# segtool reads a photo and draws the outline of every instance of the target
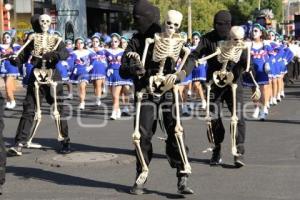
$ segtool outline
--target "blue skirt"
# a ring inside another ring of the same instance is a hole
[[[62,81],[68,81],[69,79],[69,67],[67,62],[65,61],[59,61],[56,65],[56,69],[59,73],[61,75]]]
[[[70,77],[70,82],[73,83],[87,82],[88,83],[90,79],[90,76],[88,72],[87,71],[85,66],[75,66],[72,71]]]
[[[16,77],[20,75],[18,67],[11,64],[9,60],[4,60],[1,65],[1,69],[0,73],[2,77],[8,76],[12,76]]]
[[[119,73],[119,69],[114,69],[110,68],[108,69],[107,70],[107,79],[106,84],[109,86],[118,86],[129,85],[133,85],[133,81],[129,79],[124,79],[120,77]]]
[[[204,64],[197,66],[199,67],[194,67],[192,73],[192,80],[195,81],[206,81],[206,78],[207,74],[206,76],[207,69],[207,65],[202,65]]]
[[[106,77],[106,64],[101,62],[96,61],[93,63],[93,67],[91,71],[90,70],[91,80],[105,79]]]
[[[192,82],[192,73],[191,73],[178,85],[187,85]]]

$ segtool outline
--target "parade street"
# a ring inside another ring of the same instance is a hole
[[[77,94],[73,100],[66,100],[66,106],[69,110],[68,122],[72,153],[64,156],[56,153],[59,145],[56,139],[57,135],[54,120],[50,117],[49,106],[44,101],[42,106],[43,118],[33,142],[43,144],[43,149],[23,149],[23,155],[18,157],[7,157],[6,183],[3,187],[4,192],[1,199],[10,200],[74,200],[105,199],[117,200],[136,199],[150,200],[157,199],[178,199],[182,198],[204,200],[293,200],[300,199],[300,108],[300,81],[286,87],[286,97],[276,106],[272,107],[265,122],[251,119],[253,108],[249,109],[248,115],[245,148],[245,167],[238,169],[234,168],[230,147],[229,120],[225,120],[224,125],[226,129],[225,141],[222,150],[224,164],[219,167],[210,167],[209,162],[211,152],[204,152],[209,146],[206,135],[206,124],[203,117],[205,113],[196,108],[193,117],[181,118],[185,132],[186,143],[189,147],[189,156],[192,168],[192,173],[189,179],[189,185],[196,194],[183,197],[177,193],[177,185],[176,169],[171,169],[165,155],[165,143],[161,138],[165,137],[158,124],[156,134],[153,138],[154,157],[150,165],[150,173],[146,184],[147,194],[135,196],[128,193],[135,180],[135,160],[131,135],[133,131],[133,118],[126,117],[113,121],[108,119],[111,113],[111,97],[103,98],[101,107],[95,107],[91,85],[89,88],[86,103],[86,109],[82,111],[77,110],[78,103]],[[4,114],[5,128],[3,134],[7,146],[13,143],[17,127],[22,111],[22,101],[26,92],[22,87],[16,92],[17,106],[13,111],[6,110]],[[245,102],[250,102],[250,91],[246,90],[244,97]],[[230,116],[226,108],[225,116]]]

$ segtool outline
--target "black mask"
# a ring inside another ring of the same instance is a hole
[[[139,32],[143,34],[147,32],[147,31],[151,26],[151,25],[155,23],[159,24],[160,17],[160,13],[158,8],[152,5],[146,0],[138,0],[135,4],[133,10],[133,15],[134,21],[136,28]]]
[[[229,38],[229,34],[231,27],[231,22],[232,20],[230,12],[225,10],[220,10],[214,17],[214,29],[215,29],[217,33],[220,38],[220,39],[225,40]]]
[[[42,31],[39,23],[39,19],[40,15],[39,14],[35,14],[35,15],[31,17],[31,24],[34,31],[34,32],[39,33],[43,32]]]

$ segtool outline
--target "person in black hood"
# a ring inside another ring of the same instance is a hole
[[[182,173],[179,171],[183,170],[183,166],[175,136],[175,127],[176,121],[172,114],[172,106],[174,103],[174,95],[172,91],[167,91],[162,97],[158,98],[148,94],[145,95],[142,101],[140,119],[140,125],[139,129],[141,134],[140,144],[146,164],[149,166],[153,153],[151,140],[156,130],[158,118],[157,113],[161,113],[160,125],[165,129],[168,136],[166,140],[166,152],[168,160],[172,168],[176,168],[178,180],[177,186],[179,194],[193,194],[193,190],[187,186],[188,174]],[[149,84],[149,77],[156,74],[159,69],[159,63],[153,61],[152,58],[154,44],[149,45],[144,69],[139,61],[142,57],[145,45],[145,38],[153,38],[155,33],[161,33],[161,27],[159,22],[160,18],[160,13],[158,8],[152,5],[147,0],[140,0],[134,5],[133,16],[138,32],[133,36],[128,45],[122,58],[122,64],[120,68],[120,76],[125,79],[132,78],[134,81],[136,91],[140,91],[142,88],[146,88]],[[144,194],[144,184],[140,184],[134,183],[134,184],[130,192],[133,194]],[[170,60],[167,60],[164,70],[164,74],[174,73],[174,69]],[[136,169],[136,177],[138,177],[142,171],[142,166],[137,156]],[[134,53],[138,59],[128,56],[130,53]],[[193,69],[184,69],[189,73]]]
[[[58,83],[56,88],[57,94],[57,107],[61,117],[60,120],[60,128],[63,139],[60,143],[61,143],[61,148],[59,152],[64,154],[66,153],[70,153],[70,139],[68,135],[68,126],[67,122],[64,118],[65,114],[63,107],[63,99],[58,97],[63,97],[63,86],[61,81],[61,77],[59,73],[55,68],[56,64],[59,60],[66,60],[69,55],[64,43],[61,41],[56,49],[52,51],[42,54],[42,58],[37,56],[33,55],[32,60],[33,68],[40,68],[42,64],[42,60],[47,60],[46,64],[47,68],[52,68],[53,72],[52,79]],[[34,121],[36,105],[35,90],[35,86],[34,84],[36,79],[34,75],[34,70],[31,70],[31,74],[29,75],[29,79],[26,96],[23,102],[23,110],[22,114],[16,133],[15,139],[15,143],[7,152],[12,156],[18,156],[22,155],[22,147],[26,146],[36,148],[40,146],[32,143],[28,146],[28,141],[34,131],[32,129]],[[22,52],[20,52],[16,58],[12,58],[9,60],[19,66],[20,66],[27,61],[29,57],[32,53],[34,49],[34,40],[32,40],[25,48]],[[48,85],[41,85],[39,88],[40,99],[45,97],[48,104],[52,105],[54,103],[54,99],[51,93],[50,86]],[[32,28],[34,29],[33,38],[35,34],[43,33],[39,23],[39,15],[34,15],[31,19]]]
[[[221,144],[224,139],[225,130],[221,118],[221,109],[224,101],[225,101],[231,113],[233,106],[232,91],[229,85],[223,88],[222,89],[212,84],[210,102],[211,102],[209,110],[213,113],[212,125],[212,129],[215,145],[210,163],[211,166],[220,165],[222,161],[221,156]],[[196,60],[206,55],[206,56],[215,52],[219,41],[228,40],[231,27],[231,22],[232,20],[230,12],[225,10],[222,10],[214,15],[214,30],[204,35],[197,48],[190,55],[186,64],[193,66]],[[244,152],[245,128],[245,122],[243,114],[243,90],[241,85],[242,81],[241,73],[245,70],[247,61],[247,52],[243,51],[242,55],[238,63],[230,62],[228,63],[227,68],[231,69],[235,77],[234,81],[238,84],[237,91],[237,115],[239,118],[237,126],[237,150],[240,156],[234,156],[234,163],[236,167],[241,167],[245,165],[243,159]],[[207,60],[208,65],[207,72],[207,82],[211,81],[212,79],[213,72],[220,70],[223,65],[217,61],[217,56]]]

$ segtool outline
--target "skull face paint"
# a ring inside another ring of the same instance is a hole
[[[41,29],[44,33],[48,31],[50,29],[51,21],[51,17],[49,15],[45,14],[41,15],[39,18],[39,22]]]

